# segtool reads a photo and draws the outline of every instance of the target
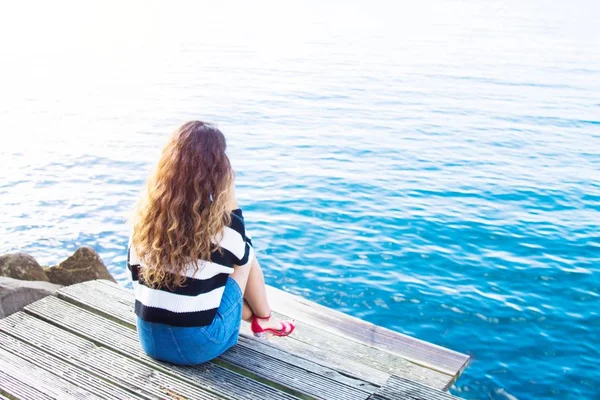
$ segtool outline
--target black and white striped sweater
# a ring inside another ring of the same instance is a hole
[[[146,321],[182,327],[203,326],[211,324],[219,307],[228,276],[233,272],[233,265],[245,266],[251,263],[254,256],[251,240],[246,234],[243,216],[241,209],[237,209],[232,212],[232,223],[224,229],[223,236],[219,244],[224,252],[214,251],[209,262],[198,261],[198,270],[195,274],[191,265],[188,269],[187,279],[184,285],[173,290],[165,288],[151,288],[139,279],[140,268],[145,268],[133,249],[129,245],[128,252],[127,266],[131,273],[135,295],[135,312],[138,317]]]

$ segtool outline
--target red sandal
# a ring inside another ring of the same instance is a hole
[[[263,328],[259,325],[258,320],[268,320],[272,317],[272,313],[267,317],[259,317],[255,315],[252,320],[251,325],[251,330],[256,337],[264,338],[267,334],[271,334],[275,336],[284,337],[290,335],[294,331],[295,327],[295,321],[281,321],[281,325],[282,325],[280,329],[267,328]]]

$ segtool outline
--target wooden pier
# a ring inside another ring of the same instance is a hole
[[[242,400],[249,399],[272,400],[311,399],[352,400],[430,399],[434,400],[457,399],[445,392],[465,369],[469,360],[468,356],[377,326],[276,289],[269,286],[269,298],[278,315],[296,319],[298,326],[290,338],[255,339],[250,333],[248,324],[244,323],[238,344],[214,361],[194,367],[182,367],[152,360],[141,351],[135,329],[134,299],[132,291],[107,281],[98,280],[63,288],[54,296],[47,297],[0,321],[0,399],[227,399]]]

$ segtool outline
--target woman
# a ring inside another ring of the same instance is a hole
[[[139,339],[143,349],[150,357],[180,365],[200,364],[217,357],[237,343],[241,319],[251,322],[251,329],[258,337],[269,333],[280,336],[288,336],[295,328],[293,321],[281,321],[271,316],[262,270],[255,256],[250,238],[246,235],[242,211],[238,206],[234,190],[234,174],[226,153],[226,142],[222,133],[214,126],[198,121],[190,121],[176,130],[163,150],[156,171],[147,184],[147,189],[138,206],[128,253],[128,267],[131,272],[136,299],[135,306]]]

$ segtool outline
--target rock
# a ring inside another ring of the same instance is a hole
[[[0,319],[23,309],[27,305],[49,295],[53,294],[62,286],[42,281],[29,281],[14,279],[6,277],[0,277]]]
[[[56,266],[48,268],[44,271],[48,277],[50,282],[62,285],[70,285],[87,281],[99,279],[104,279],[116,282],[107,269],[100,257],[92,248],[86,247],[81,247],[71,257]]]
[[[33,257],[25,253],[12,253],[0,256],[0,276],[4,276],[16,279],[31,281],[49,281],[43,269]]]

